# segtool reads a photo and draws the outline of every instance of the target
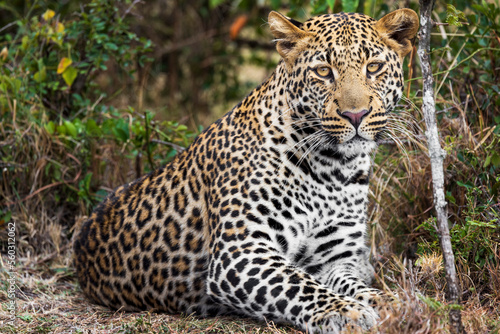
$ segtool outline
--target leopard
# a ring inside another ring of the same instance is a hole
[[[390,12],[378,20],[359,13],[339,13],[316,16],[300,22],[274,11],[270,12],[268,22],[279,58],[275,71],[230,111],[200,133],[186,149],[177,153],[171,162],[134,181],[119,187],[107,196],[75,232],[73,246],[76,275],[83,293],[93,302],[114,309],[129,311],[146,310],[176,314],[194,314],[203,317],[228,314],[293,325],[310,333],[339,333],[349,324],[366,329],[373,327],[379,318],[377,307],[382,291],[371,286],[374,274],[368,244],[368,199],[373,157],[393,111],[401,97],[404,83],[403,60],[411,50],[419,25],[418,15],[412,10],[404,8]]]

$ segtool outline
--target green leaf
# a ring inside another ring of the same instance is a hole
[[[70,122],[68,121],[64,121],[64,125],[66,129],[67,134],[72,137],[75,138],[77,137],[77,130],[75,126]]]
[[[30,41],[29,37],[26,35],[22,37],[21,49],[24,50],[26,50]]]
[[[50,122],[44,125],[44,127],[49,134],[53,135],[56,129],[56,127],[53,121],[50,121]]]
[[[3,222],[4,224],[9,222],[11,219],[11,215],[12,215],[11,211],[7,211],[3,216],[3,217],[0,218],[0,223],[1,223]],[[1,227],[2,224],[1,224],[0,224]],[[1,210],[0,212],[1,214]]]
[[[491,157],[491,163],[492,163],[494,167],[499,167],[500,165],[500,155],[496,152],[494,152]]]
[[[445,195],[446,200],[448,200],[450,202],[454,204],[456,203],[456,199],[455,198],[452,194],[451,192],[447,191],[446,192],[446,197]]]
[[[115,51],[118,50],[118,46],[116,44],[112,43],[105,43],[105,46],[107,49]]]
[[[449,4],[447,6],[447,15],[446,22],[451,25],[455,25],[455,26],[459,27],[463,26],[462,22],[467,22],[467,19],[465,15],[462,11],[456,9],[453,5]]]
[[[119,119],[116,123],[112,129],[112,131],[116,138],[125,143],[126,142],[128,141],[130,137],[128,125],[123,119]]]
[[[466,184],[460,181],[457,181],[457,185],[462,186],[460,187],[465,187],[469,189],[473,189],[473,186],[469,184]]]
[[[81,179],[79,183],[80,192],[79,190],[79,194],[82,198],[82,194],[84,196],[89,192],[90,188],[91,181],[93,173],[92,172],[88,172],[82,181]]]
[[[78,71],[72,66],[70,66],[66,68],[67,69],[63,72],[62,76],[67,85],[70,87],[76,78],[78,74]]]
[[[491,155],[488,155],[484,162],[483,167],[483,168],[487,168],[490,164],[492,155],[491,157]]]
[[[121,128],[115,128],[113,131],[116,137],[123,142],[127,142],[128,138],[129,138],[128,133],[128,132]]]
[[[60,125],[56,127],[57,131],[60,135],[66,135],[67,133],[66,127],[64,125]]]
[[[498,182],[494,184],[491,189],[490,193],[495,199],[495,201],[500,191],[500,182]]]
[[[47,77],[46,68],[44,65],[39,71],[34,74],[34,77],[33,77],[36,82],[40,83],[46,80]]]
[[[173,158],[177,153],[178,152],[174,149],[170,150],[166,156],[167,159]]]
[[[84,132],[85,128],[85,127],[82,123],[82,121],[78,118],[77,118],[73,120],[72,123],[76,129],[77,134],[78,133],[80,133]]]
[[[100,136],[101,132],[101,130],[97,125],[96,121],[92,119],[89,119],[86,124],[86,132],[92,135]]]
[[[342,10],[345,12],[355,12],[358,6],[359,2],[359,0],[342,0]],[[333,9],[333,6],[329,3],[331,2],[335,3],[335,1],[328,1],[331,9]]]
[[[209,3],[210,8],[214,8],[223,3],[226,0],[210,0]]]
[[[13,86],[14,92],[18,92],[21,88],[22,83],[20,79],[16,78],[12,80],[12,84]]]

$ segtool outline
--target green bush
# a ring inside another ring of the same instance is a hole
[[[105,103],[108,97],[96,82],[96,77],[105,75],[109,67],[118,68],[121,76],[135,76],[137,70],[152,60],[147,54],[153,49],[152,42],[133,33],[126,13],[135,3],[124,1],[93,0],[74,12],[64,15],[57,13],[43,5],[33,5],[28,17],[15,21],[15,30],[0,37],[2,48],[0,55],[0,142],[1,168],[0,217],[2,224],[10,220],[14,211],[18,221],[29,220],[20,213],[26,206],[41,202],[48,212],[37,214],[53,216],[54,209],[63,210],[61,222],[72,225],[75,213],[86,214],[104,197],[109,189],[135,178],[172,158],[178,150],[189,144],[195,134],[176,122],[158,121],[154,119],[154,112],[135,110],[132,106],[121,110]],[[114,169],[120,173],[107,171],[110,160],[125,164]],[[127,168],[135,170],[135,175],[129,177]],[[148,160],[144,167],[142,160]]]

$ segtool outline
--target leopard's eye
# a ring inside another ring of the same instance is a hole
[[[330,68],[325,66],[321,67],[316,68],[316,72],[319,76],[324,77],[329,77],[332,73]]]
[[[377,72],[382,68],[383,64],[381,63],[371,63],[367,65],[367,72],[371,74],[373,74]]]

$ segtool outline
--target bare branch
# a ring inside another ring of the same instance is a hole
[[[451,24],[447,23],[441,23],[433,21],[432,20],[432,25],[435,26],[448,26]],[[465,25],[469,25],[469,23],[467,22],[457,22],[460,24]]]
[[[140,0],[134,0],[133,2],[127,9],[121,18],[122,20],[128,15],[135,5],[138,5],[136,4],[143,2]]]
[[[430,59],[430,40],[433,23],[431,19],[431,14],[434,4],[434,0],[420,0],[420,19],[421,27],[419,33],[419,44],[417,53],[420,59],[422,69],[423,85],[423,99],[422,110],[427,129],[426,134],[431,164],[433,187],[434,205],[437,215],[437,225],[444,262],[447,282],[447,300],[453,304],[449,311],[450,331],[456,334],[464,333],[464,330],[461,319],[461,313],[458,307],[460,299],[460,293],[455,265],[455,261],[451,243],[448,224],[447,203],[445,199],[444,184],[444,175],[443,162],[446,155],[440,144],[439,135],[436,117],[436,112],[433,87],[434,83]]]
[[[170,146],[178,152],[181,152],[185,150],[185,148],[181,146],[170,142],[154,139],[151,140],[152,143],[156,143]]]

